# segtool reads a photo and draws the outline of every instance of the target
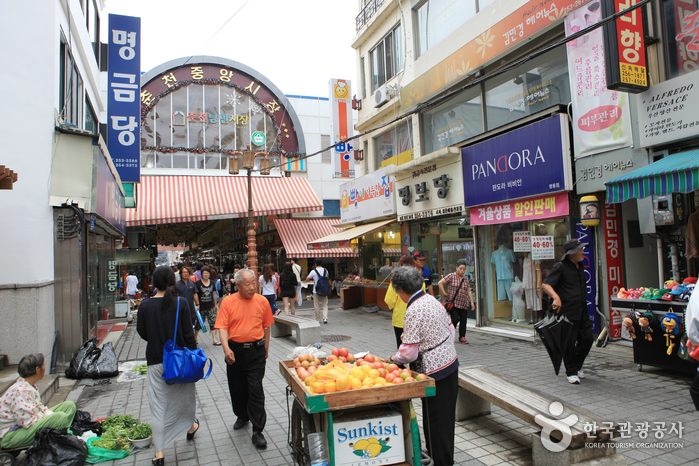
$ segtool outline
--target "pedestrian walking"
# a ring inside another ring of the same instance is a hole
[[[211,331],[214,346],[222,345],[218,340],[218,333],[214,328],[216,318],[218,302],[215,286],[212,275],[216,273],[210,266],[204,266],[201,270],[202,279],[195,283],[199,300],[199,309],[203,320],[209,323],[209,327]],[[199,335],[197,330],[195,336]]]
[[[278,296],[279,295],[281,294],[280,283],[280,277],[277,271],[276,265],[273,263],[268,264],[270,265],[272,271],[273,277],[274,277],[276,282],[276,286],[275,290]]]
[[[284,310],[286,315],[289,315],[289,307],[291,307],[291,315],[295,315],[295,302],[298,283],[299,283],[293,271],[291,262],[287,262],[284,266],[282,273],[280,276],[280,286],[281,292],[280,294],[284,303]]]
[[[256,293],[258,284],[255,272],[244,268],[235,275],[235,282],[239,292],[226,298],[221,304],[215,327],[220,333],[227,366],[227,376],[233,411],[237,418],[233,428],[238,430],[244,427],[248,422],[252,422],[252,443],[258,448],[266,448],[267,442],[263,434],[266,423],[265,398],[262,382],[265,374],[265,363],[269,353],[270,327],[274,322],[268,300]]]
[[[190,314],[190,321],[195,330],[195,340],[198,345],[198,331],[201,330],[201,326],[195,314],[196,310],[195,304],[199,306],[199,300],[196,285],[191,279],[192,269],[187,265],[183,265],[180,270],[181,280],[176,283],[177,296],[187,299],[188,307]]]
[[[431,274],[430,268],[425,266],[426,260],[426,256],[421,252],[417,251],[413,253],[413,258],[415,259],[417,268],[421,273],[429,294],[434,296],[434,291],[432,283]]]
[[[176,332],[177,340],[173,343],[182,348],[196,349],[195,336],[190,322],[191,316],[187,299],[173,296],[172,288],[175,284],[175,274],[169,266],[160,266],[153,272],[153,282],[157,291],[155,296],[142,302],[139,308],[137,324],[138,334],[147,342],[146,357],[148,367],[146,381],[147,394],[151,413],[151,425],[155,457],[152,461],[153,466],[163,466],[165,449],[185,433],[188,440],[192,440],[200,425],[199,421],[195,418],[196,410],[196,392],[194,383],[187,383],[168,385],[162,378],[164,372],[163,363],[164,346],[168,340],[173,340]],[[175,330],[175,324],[179,319],[179,327]],[[179,273],[183,274],[184,267]]]
[[[587,309],[587,285],[582,261],[584,257],[584,248],[589,245],[576,239],[570,239],[564,245],[564,253],[559,262],[554,265],[542,284],[542,289],[553,299],[552,308],[556,313],[564,316],[574,324],[563,357],[568,381],[572,384],[580,384],[580,380],[586,378],[581,368],[593,344],[592,325]]]
[[[276,305],[277,289],[277,280],[273,275],[271,264],[264,264],[262,274],[259,278],[259,293],[265,297],[269,302],[273,315],[277,315],[280,311]]]
[[[467,263],[466,259],[462,259],[457,262],[456,271],[449,274],[440,280],[438,284],[440,293],[446,308],[450,312],[452,323],[456,327],[459,323],[459,342],[462,344],[469,344],[465,337],[467,328],[467,309],[475,310],[475,305],[469,281],[465,274]],[[449,290],[448,295],[443,286],[448,285]]]
[[[401,345],[397,353],[387,359],[387,363],[405,364],[420,361],[424,372],[435,380],[435,396],[423,398],[423,429],[427,443],[428,450],[436,466],[450,466],[454,464],[455,422],[455,413],[458,388],[458,369],[459,363],[454,344],[454,327],[442,304],[435,298],[423,291],[424,279],[415,267],[401,267],[392,272],[391,283],[398,294],[407,304]]]
[[[303,303],[302,288],[301,281],[302,283],[302,269],[298,262],[298,258],[292,258],[291,260],[292,266],[292,270],[296,277],[298,284],[296,288],[297,298],[297,305],[301,307]]]
[[[314,282],[313,291],[314,312],[316,320],[321,321],[321,316],[320,307],[322,304],[322,317],[324,325],[328,323],[328,296],[330,287],[327,269],[323,268],[321,259],[315,259],[315,269],[309,273],[306,279],[306,282]]]
[[[404,322],[404,317],[407,307],[407,303],[400,298],[390,282],[384,300],[388,306],[392,311],[392,323],[395,335],[397,348],[399,348],[402,342],[401,337],[403,332]],[[399,267],[407,266],[416,268],[416,263],[412,256],[405,254],[399,260]],[[427,291],[423,282],[423,291]]]
[[[129,300],[133,300],[138,291],[137,289],[139,282],[138,278],[135,276],[134,272],[130,270],[128,273],[126,280],[126,293]]]

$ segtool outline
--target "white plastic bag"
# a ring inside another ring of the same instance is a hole
[[[302,354],[309,354],[313,355],[319,359],[327,358],[328,353],[319,349],[312,345],[305,347],[296,347],[293,352],[287,355],[287,359],[294,359]]]

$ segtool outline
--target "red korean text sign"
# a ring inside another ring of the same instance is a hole
[[[604,26],[604,30],[606,81],[608,89],[636,93],[644,92],[648,89],[647,66],[644,32],[644,6],[636,8]],[[626,10],[639,3],[639,0],[602,0],[604,18]]]
[[[604,236],[606,255],[606,270],[608,290],[611,296],[616,296],[620,288],[623,287],[623,266],[621,220],[619,204],[605,204],[604,213]],[[611,310],[611,297],[610,298],[610,320],[609,324],[610,330],[610,338],[615,339],[621,338],[622,320],[623,318],[620,310]]]

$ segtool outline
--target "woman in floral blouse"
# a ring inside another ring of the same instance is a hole
[[[71,426],[76,410],[75,404],[70,401],[63,402],[50,409],[42,404],[40,395],[35,385],[44,376],[46,368],[43,354],[39,353],[25,356],[21,359],[18,368],[19,378],[0,399],[0,448],[5,449],[13,449],[31,446],[34,442],[34,437],[37,432],[45,428],[63,429]]]

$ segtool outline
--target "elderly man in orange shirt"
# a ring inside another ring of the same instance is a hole
[[[239,293],[228,296],[221,302],[215,326],[220,332],[220,337],[227,365],[227,377],[233,410],[237,418],[233,427],[237,430],[243,428],[248,422],[252,423],[252,442],[258,449],[266,448],[267,442],[262,432],[266,424],[265,399],[262,381],[264,377],[270,337],[270,327],[274,322],[269,302],[265,297],[257,293],[258,284],[256,274],[249,269],[243,269],[236,273],[234,279]]]

